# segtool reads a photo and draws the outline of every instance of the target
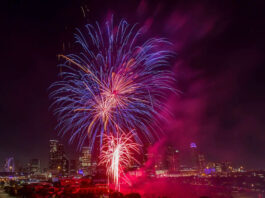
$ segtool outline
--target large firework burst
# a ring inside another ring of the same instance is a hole
[[[172,73],[168,67],[168,61],[172,53],[169,49],[171,44],[164,39],[158,38],[152,38],[141,43],[141,30],[136,30],[136,25],[131,26],[123,19],[118,26],[113,28],[112,20],[107,22],[105,28],[101,29],[98,23],[94,26],[89,24],[85,26],[85,31],[78,30],[75,36],[76,42],[80,47],[80,51],[74,54],[64,55],[60,55],[65,62],[58,66],[62,67],[61,80],[52,84],[50,96],[54,99],[55,113],[58,117],[59,122],[58,126],[62,133],[70,132],[71,135],[70,142],[77,138],[79,142],[80,147],[88,137],[90,145],[93,149],[94,141],[98,139],[102,145],[103,134],[111,134],[115,135],[120,131],[123,133],[130,130],[134,135],[135,141],[140,142],[144,138],[151,142],[159,135],[157,132],[158,127],[157,122],[161,116],[158,111],[164,107],[163,98],[166,98],[169,91],[173,91],[172,86],[174,79]],[[153,129],[155,125],[156,130]]]

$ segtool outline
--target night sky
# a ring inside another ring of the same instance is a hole
[[[1,33],[0,122],[0,161],[4,161],[8,157],[13,157],[22,164],[26,162],[31,158],[40,158],[42,162],[42,167],[46,167],[48,159],[48,139],[59,138],[67,146],[67,151],[74,155],[76,147],[67,145],[67,139],[63,137],[58,137],[55,129],[56,121],[49,106],[52,102],[48,97],[49,93],[48,88],[52,82],[58,80],[58,53],[68,53],[73,46],[73,35],[75,28],[79,28],[88,23],[94,23],[97,19],[101,24],[109,15],[114,14],[114,21],[118,22],[121,18],[125,18],[131,23],[137,23],[146,30],[145,36],[160,36],[168,38],[173,44],[177,55],[172,66],[177,78],[176,88],[182,92],[177,96],[171,96],[167,102],[174,114],[164,126],[167,140],[179,148],[187,147],[190,142],[196,142],[199,148],[206,156],[207,160],[220,161],[229,160],[236,166],[243,165],[249,168],[265,168],[265,91],[264,38],[265,32],[264,1],[174,1],[170,2],[162,1],[106,1],[101,0],[87,1],[74,1],[66,0],[50,1],[11,0],[1,2]]]

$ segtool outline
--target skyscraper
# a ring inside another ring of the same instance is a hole
[[[81,156],[79,158],[79,169],[83,174],[84,175],[92,175],[92,170],[91,155],[91,151],[90,147],[83,147],[81,152]]]
[[[64,151],[63,145],[56,140],[50,140],[50,144],[49,161],[49,169],[51,173],[56,174],[67,175],[69,171],[69,161]]]
[[[70,166],[69,171],[71,175],[75,175],[77,172],[77,164],[76,160],[72,159],[71,161],[70,159]]]
[[[29,172],[32,174],[40,172],[40,159],[31,159],[29,165]]]
[[[191,143],[190,145],[191,151],[191,160],[192,168],[193,168],[200,172],[203,172],[205,168],[206,164],[204,155],[199,152],[196,144],[195,143]]]
[[[59,142],[56,140],[50,140],[50,142],[49,140],[50,144],[49,161],[49,170],[52,172],[57,172],[57,171],[59,168],[59,162],[60,158],[59,151]]]
[[[69,160],[65,153],[63,153],[63,155],[61,163],[61,171],[62,175],[68,175],[69,173],[69,169],[70,163],[69,165]]]
[[[180,162],[179,154],[179,150],[175,149],[176,148],[171,145],[169,145],[168,147],[167,145],[166,156],[165,154],[166,160],[165,158],[166,162],[166,166],[168,170],[168,171],[173,172],[177,171],[179,170]]]
[[[222,172],[226,172],[227,173],[232,171],[232,166],[231,162],[225,161],[221,163],[222,171]]]
[[[206,168],[206,163],[205,158],[203,154],[198,154],[198,166],[199,170],[201,173],[204,172],[205,166]]]
[[[190,145],[191,153],[191,167],[197,170],[198,170],[198,155],[197,146],[196,144],[192,142]]]

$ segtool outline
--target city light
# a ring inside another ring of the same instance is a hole
[[[196,143],[191,143],[190,146],[192,148],[197,148],[197,147]]]
[[[1,4],[1,57],[0,148],[0,198],[127,198],[265,198],[265,163],[264,159],[265,99],[264,21],[265,15],[263,1],[171,1],[167,0],[107,1],[50,1],[23,1],[13,0]]]

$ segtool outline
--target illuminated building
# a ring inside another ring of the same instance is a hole
[[[166,162],[166,167],[170,173],[171,172],[179,171],[180,163],[179,152],[180,151],[176,149],[171,145],[167,147],[165,158]]]
[[[221,173],[222,171],[222,167],[221,163],[215,163],[215,167],[216,173]]]
[[[49,161],[49,168],[50,172],[54,174],[67,175],[69,171],[69,161],[64,151],[63,145],[56,140],[50,140],[50,144]]]
[[[204,155],[199,152],[196,144],[195,143],[191,143],[190,145],[191,153],[191,160],[192,168],[193,168],[198,171],[202,173],[202,171],[203,173],[206,166],[206,163]]]
[[[59,142],[56,140],[50,140],[50,144],[49,161],[49,170],[54,173],[58,173],[58,169],[60,169],[60,162],[62,158],[62,153],[60,153],[59,148]]]
[[[69,170],[71,175],[73,175],[77,173],[77,164],[76,160],[70,160]]]
[[[62,176],[63,175],[68,175],[69,173],[69,160],[67,156],[66,156],[64,152],[62,159],[61,164],[62,171],[61,169]]]
[[[160,153],[156,154],[156,155],[154,159],[155,159],[155,168],[156,172],[158,169],[158,171],[165,170],[167,169],[166,162],[164,158],[165,156]]]
[[[232,167],[231,162],[226,161],[221,163],[222,172],[224,172],[229,173],[227,172],[232,172]]]
[[[191,167],[197,170],[199,169],[198,164],[198,154],[197,145],[195,143],[191,143],[190,145],[191,153]]]
[[[192,142],[190,145],[190,148],[197,148],[197,147],[196,143]]]
[[[83,172],[81,173],[85,176],[86,175],[92,175],[92,168],[91,155],[91,151],[90,147],[83,147],[81,152],[81,156],[79,158],[79,172]]]
[[[155,172],[156,176],[160,176],[158,177],[166,175],[168,171],[167,167],[167,163],[165,158],[166,158],[164,154],[163,156],[160,152],[159,154],[156,154],[155,159]]]
[[[222,171],[222,167],[221,163],[215,162],[210,162],[208,163],[207,164],[207,165],[204,170],[204,173],[209,174],[220,174]]]
[[[198,154],[198,167],[200,172],[203,172],[206,166],[206,163],[205,158],[203,154]]]
[[[40,171],[40,159],[31,159],[29,165],[29,172],[32,174],[41,172]]]

